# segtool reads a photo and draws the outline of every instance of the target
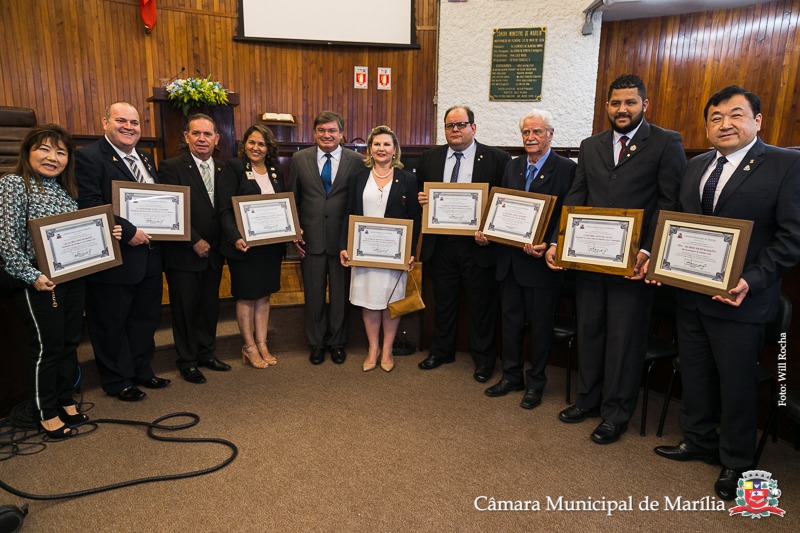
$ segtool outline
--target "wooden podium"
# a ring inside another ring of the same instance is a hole
[[[169,101],[166,88],[162,87],[154,87],[152,96],[146,100],[156,104],[156,126],[159,138],[158,146],[161,158],[166,159],[183,154],[187,151],[187,146],[184,140],[183,134],[187,121],[187,117]],[[233,108],[239,105],[239,95],[235,93],[228,93],[229,105],[211,106],[204,105],[189,108],[188,114],[201,113],[211,116],[216,122],[220,137],[217,149],[213,155],[224,162],[235,156],[236,145]]]

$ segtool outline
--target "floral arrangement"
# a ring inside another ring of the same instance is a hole
[[[178,79],[166,85],[169,100],[177,107],[181,109],[184,115],[188,115],[188,110],[192,107],[202,105],[207,105],[212,106],[228,104],[227,90],[223,88],[219,82],[211,81],[210,77],[205,78],[196,78]]]

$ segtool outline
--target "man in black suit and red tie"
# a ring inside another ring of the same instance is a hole
[[[728,86],[710,97],[704,111],[707,136],[715,150],[691,159],[685,173],[680,194],[680,207],[683,212],[750,220],[754,222],[741,276],[729,297],[710,296],[683,290],[678,293],[677,332],[683,390],[681,404],[681,424],[685,438],[676,446],[660,446],[654,449],[657,454],[673,460],[700,460],[710,463],[721,462],[722,468],[715,486],[716,495],[725,500],[734,500],[741,472],[755,467],[757,412],[757,365],[763,346],[766,324],[777,315],[782,275],[800,260],[800,152],[767,145],[757,135],[762,123],[759,96],[737,86]]]
[[[611,129],[586,139],[581,143],[575,179],[563,205],[644,210],[639,251],[636,260],[635,275],[628,279],[616,275],[576,271],[577,348],[578,354],[579,388],[576,403],[559,413],[559,419],[566,423],[579,423],[590,417],[602,417],[602,421],[592,433],[590,438],[597,444],[615,443],[625,431],[636,406],[644,360],[654,290],[642,281],[646,272],[644,268],[653,240],[659,210],[677,210],[681,175],[687,163],[680,135],[648,123],[644,118],[649,103],[643,81],[636,75],[622,75],[610,85],[606,107]],[[547,264],[553,268],[556,246],[551,246],[547,253]]]
[[[545,368],[552,343],[555,311],[558,304],[563,273],[548,269],[543,257],[548,244],[536,242],[520,248],[504,245],[497,246],[497,261],[496,280],[501,283],[502,379],[484,391],[490,397],[504,396],[512,391],[526,390],[520,406],[531,410],[540,404],[546,381]],[[576,163],[555,153],[551,148],[554,129],[552,114],[545,110],[534,110],[519,120],[526,157],[515,158],[506,165],[501,187],[542,194],[556,196],[557,200],[545,235],[549,238],[553,230],[557,231],[563,200],[574,178]],[[525,360],[522,356],[522,341],[526,322],[529,334],[527,359],[531,364],[526,380],[523,374]],[[475,241],[480,245],[488,245],[488,239],[478,230]]]
[[[222,273],[223,259],[219,252],[221,226],[215,209],[217,184],[221,171],[221,163],[213,159],[213,152],[220,138],[214,119],[202,113],[189,116],[184,135],[190,153],[162,161],[159,170],[162,182],[167,184],[189,186],[191,191],[191,241],[166,243],[163,248],[165,274],[167,278],[170,302],[173,334],[178,357],[176,364],[183,378],[190,383],[200,384],[207,381],[199,366],[216,371],[228,371],[231,367],[215,357],[215,344],[219,307],[219,287]]]
[[[497,301],[495,275],[496,255],[492,246],[483,247],[478,245],[473,237],[427,234],[423,237],[420,258],[425,264],[428,278],[433,284],[435,300],[435,323],[429,356],[418,365],[424,371],[455,361],[456,333],[460,294],[463,289],[468,301],[470,351],[476,366],[474,378],[483,384],[491,377],[496,359],[494,344]],[[506,163],[511,159],[508,154],[495,148],[483,145],[474,140],[476,129],[473,112],[467,106],[455,106],[446,111],[444,121],[447,144],[424,152],[416,174],[421,182],[489,183],[490,187],[499,185]],[[427,194],[421,191],[418,195],[421,206],[428,202]]]
[[[125,401],[140,401],[146,395],[136,385],[154,389],[166,387],[171,381],[155,376],[150,364],[155,350],[154,335],[160,318],[162,291],[162,259],[159,246],[151,240],[150,235],[127,220],[117,216],[116,223],[122,226],[121,252],[123,265],[94,274],[87,278],[86,297],[86,316],[89,334],[100,376],[102,386],[106,393]],[[79,191],[78,203],[80,208],[93,207],[112,203],[111,182],[115,180],[127,182],[158,183],[156,170],[148,155],[136,149],[141,134],[139,114],[130,103],[118,102],[108,107],[102,121],[105,136],[87,147],[75,151],[76,169]]]

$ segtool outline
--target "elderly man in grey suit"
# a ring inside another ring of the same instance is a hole
[[[294,244],[301,259],[304,287],[306,331],[311,349],[310,360],[313,365],[324,362],[326,349],[330,350],[332,362],[339,364],[344,363],[347,325],[349,273],[339,262],[339,238],[346,210],[350,175],[363,166],[363,158],[357,153],[342,147],[344,120],[340,113],[325,110],[315,118],[313,126],[316,145],[293,154],[290,172],[291,189],[295,195],[303,237]],[[329,305],[326,305],[326,285],[329,289]]]

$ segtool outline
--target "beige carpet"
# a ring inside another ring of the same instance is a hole
[[[751,531],[754,527],[771,531],[800,531],[800,457],[787,442],[768,443],[761,466],[778,480],[785,517],[772,516],[758,522],[722,511],[639,511],[640,501],[693,501],[712,494],[718,468],[700,463],[672,463],[656,456],[651,448],[680,440],[675,402],[663,439],[654,436],[662,396],[652,395],[648,437],[639,437],[638,416],[620,442],[603,448],[588,440],[597,420],[566,426],[555,418],[564,405],[564,369],[551,367],[543,405],[529,412],[518,407],[521,392],[492,400],[473,379],[470,357],[460,353],[456,363],[423,373],[415,367],[425,354],[397,358],[396,371],[362,373],[363,339],[355,341],[345,365],[310,365],[298,336],[284,334],[278,326],[269,338],[280,364],[264,371],[243,367],[237,357],[238,343],[234,335],[220,341],[218,355],[234,366],[229,373],[206,372],[208,383],[196,386],[183,381],[174,369],[172,349],[159,350],[156,362],[159,374],[174,379],[171,387],[149,392],[144,402],[129,404],[105,396],[98,387],[93,364],[85,362],[86,400],[95,404],[89,416],[149,421],[172,411],[192,411],[201,415],[200,425],[179,435],[228,438],[239,447],[239,456],[228,468],[204,477],[136,486],[94,496],[52,502],[26,501],[2,492],[0,503],[31,504],[23,532],[409,531]],[[227,450],[219,445],[158,443],[147,438],[143,429],[102,424],[97,431],[65,442],[49,444],[43,453],[0,463],[1,478],[20,489],[36,493],[59,493],[140,477],[182,472],[213,465],[227,457]],[[548,509],[548,497],[555,503],[561,496],[564,507],[575,501],[632,500],[633,511],[573,511]],[[479,511],[474,506],[478,497],[481,508],[489,507],[489,499],[540,502],[541,511]]]

